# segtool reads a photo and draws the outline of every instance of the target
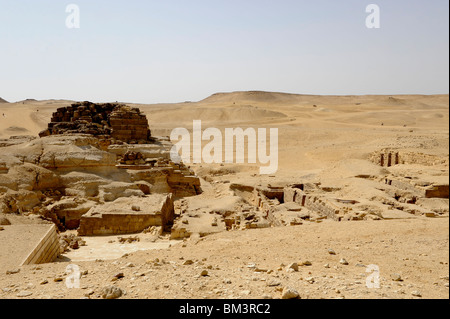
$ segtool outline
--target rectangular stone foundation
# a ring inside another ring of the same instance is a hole
[[[321,215],[334,220],[338,220],[338,216],[340,212],[339,207],[338,207],[327,200],[323,198],[309,194],[305,192],[300,188],[292,187],[286,187],[284,190],[284,202],[294,202],[310,210],[318,213]]]
[[[113,235],[138,233],[152,226],[160,226],[164,227],[169,223],[173,222],[174,216],[173,195],[154,194],[146,197],[138,197],[120,198],[113,202],[94,207],[87,213],[81,217],[80,224],[78,231],[78,236],[94,236]]]

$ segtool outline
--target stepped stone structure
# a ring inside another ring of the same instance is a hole
[[[140,112],[138,108],[132,108],[122,104],[113,103],[99,104],[88,102],[74,103],[68,107],[59,108],[53,115],[47,129],[43,131],[38,135],[41,137],[55,135],[75,133],[90,134],[98,137],[111,138],[119,141],[133,144],[144,143],[151,138],[151,133],[146,116]]]

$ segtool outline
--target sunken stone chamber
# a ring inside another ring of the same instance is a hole
[[[138,233],[152,226],[160,226],[164,227],[173,223],[174,217],[173,194],[155,194],[144,197],[140,197],[120,198],[112,202],[93,207],[90,211],[81,217],[80,224],[78,231],[78,236],[88,236],[111,235]]]

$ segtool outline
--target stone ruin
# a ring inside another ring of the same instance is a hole
[[[43,131],[38,135],[41,137],[55,135],[76,133],[87,134],[102,138],[109,138],[118,143],[124,142],[132,144],[144,144],[151,139],[151,133],[146,116],[140,112],[139,108],[134,108],[121,104],[113,103],[97,104],[89,102],[75,103],[68,107],[59,108],[53,115],[47,129]]]
[[[47,129],[39,134],[40,138],[24,138],[1,141],[2,155],[7,161],[0,160],[0,213],[36,214],[55,224],[59,231],[78,230],[79,235],[110,235],[142,232],[150,227],[158,227],[163,231],[169,231],[174,221],[174,200],[201,194],[200,180],[190,168],[181,163],[171,162],[170,151],[173,146],[168,137],[152,137],[147,118],[139,109],[116,103],[96,104],[88,101],[57,109],[53,114]],[[27,144],[26,149],[19,146]]]

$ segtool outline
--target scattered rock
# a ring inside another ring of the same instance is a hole
[[[414,291],[410,294],[412,294],[412,296],[418,297],[422,297],[422,296],[421,292],[417,291]]]
[[[330,255],[336,255],[335,251],[333,249],[329,249],[328,252]]]
[[[291,263],[288,267],[287,269],[290,270],[288,269],[292,269],[292,270],[297,272],[299,269],[299,267],[297,263]]]
[[[282,295],[282,299],[299,299],[299,293],[294,289],[289,287],[285,287],[283,290]]]
[[[256,272],[268,272],[268,269],[265,269],[257,267],[253,270]]]
[[[392,281],[396,281],[398,282],[403,281],[403,280],[400,274],[395,273],[391,275],[391,277]]]
[[[20,292],[19,292],[16,296],[21,298],[31,296],[33,293],[29,291],[22,291]]]
[[[245,296],[249,296],[251,293],[251,291],[249,290],[244,290],[246,291],[241,291],[241,293],[240,294]]]
[[[312,266],[312,263],[309,261],[304,261],[300,264],[303,266]]]
[[[122,278],[124,278],[124,273],[120,272],[121,273],[117,273],[113,278],[112,281],[114,281],[118,280]]]
[[[127,238],[119,237],[118,238],[119,243],[127,243],[140,242],[140,238],[137,236],[132,236]]]
[[[7,275],[16,274],[20,272],[20,269],[13,269],[11,270],[7,270],[6,273]]]
[[[200,275],[201,276],[203,277],[208,276],[208,271],[207,270],[203,270]]]
[[[273,279],[271,279],[267,281],[266,284],[269,287],[273,287],[280,286],[281,284],[281,282],[277,280]]]
[[[194,262],[191,260],[187,260],[182,264],[185,265],[192,265]]]
[[[349,265],[348,261],[344,258],[343,257],[340,261],[340,264],[345,265]]]
[[[0,226],[7,226],[11,225],[11,222],[5,217],[0,217]]]
[[[102,298],[105,299],[116,299],[120,298],[123,294],[123,292],[120,288],[113,286],[107,286],[109,287],[105,287],[102,292]]]

